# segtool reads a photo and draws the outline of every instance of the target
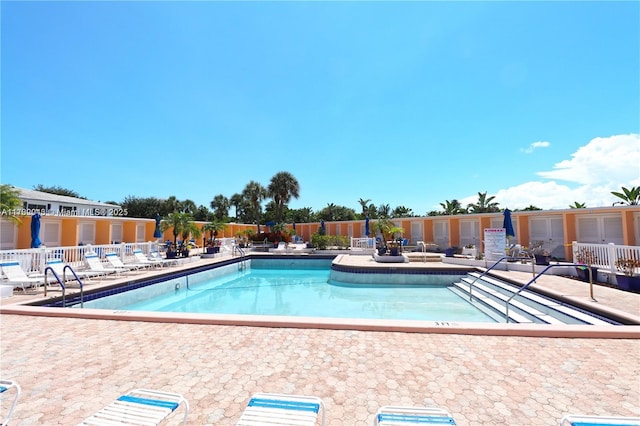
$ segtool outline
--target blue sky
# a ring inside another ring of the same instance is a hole
[[[38,184],[66,187],[96,201],[120,201],[129,196],[189,199],[207,206],[216,194],[231,197],[253,179],[266,186],[278,171],[290,171],[300,182],[300,198],[289,203],[291,208],[310,207],[317,211],[332,203],[360,210],[360,197],[377,205],[406,206],[419,216],[438,209],[445,200],[477,201],[479,191],[495,196],[501,207],[563,209],[577,201],[591,207],[611,205],[615,199],[609,191],[640,185],[640,3],[634,2],[1,2],[1,182],[29,189]]]

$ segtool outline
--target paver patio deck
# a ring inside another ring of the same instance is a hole
[[[490,336],[362,331],[186,324],[23,316],[3,313],[0,317],[0,376],[18,381],[24,390],[11,425],[73,425],[132,388],[146,387],[183,393],[191,405],[188,425],[234,425],[253,392],[297,393],[319,396],[327,403],[327,425],[370,425],[379,405],[437,405],[451,412],[459,425],[556,425],[566,413],[640,415],[640,339],[606,339]],[[623,304],[637,315],[637,298],[629,296]],[[620,299],[599,288],[599,299]],[[168,424],[179,424],[179,411]]]

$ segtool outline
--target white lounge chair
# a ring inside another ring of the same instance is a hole
[[[320,398],[314,397],[280,394],[258,393],[253,395],[246,408],[238,421],[237,426],[270,425],[285,425],[316,426],[318,415],[321,414],[321,424],[325,425],[325,407],[323,402]]]
[[[85,261],[90,271],[103,273],[104,275],[113,274],[119,275],[122,269],[117,268],[105,267],[100,258],[96,253],[91,253],[89,252],[84,254]]]
[[[118,255],[117,253],[106,253],[105,258],[110,266],[110,267],[123,270],[124,271],[131,271],[138,270],[144,268],[146,268],[150,265],[146,264],[142,264],[138,263],[132,264],[125,264]]]
[[[283,241],[279,242],[277,247],[269,250],[270,252],[279,253],[286,253],[288,250],[288,244],[285,242],[281,242]]]
[[[607,416],[595,416],[573,415],[566,415],[561,419],[560,424],[562,426],[625,426],[636,426],[640,425],[640,417],[629,417]]]
[[[44,284],[44,276],[37,277],[27,275],[22,268],[19,262],[15,261],[9,261],[7,262],[0,263],[0,268],[8,283],[13,285],[14,289],[18,287],[22,288],[23,291],[26,291],[26,287],[34,287]]]
[[[2,426],[6,426],[11,418],[16,406],[21,393],[21,389],[18,383],[10,380],[0,379],[0,395],[4,395],[6,391],[7,392],[14,392],[11,405],[8,412],[4,415],[4,419],[2,422]]]
[[[75,280],[75,277],[72,272],[64,268],[68,265],[59,259],[53,259],[46,262],[46,266],[51,268],[61,279],[71,280]],[[78,278],[87,278],[89,279],[102,276],[105,273],[81,270],[72,269],[75,274]],[[37,277],[45,275],[43,274],[38,274]]]
[[[120,397],[115,401],[82,422],[80,425],[113,425],[118,424],[141,425],[158,425],[182,404],[184,405],[185,412],[182,424],[186,425],[187,416],[189,411],[189,405],[187,400],[180,394],[170,393],[146,389],[136,389]]]
[[[397,425],[432,424],[439,425],[455,425],[456,423],[451,414],[445,410],[435,407],[417,407],[395,406],[384,406],[379,409],[374,420],[374,425],[384,426]]]
[[[145,264],[152,266],[157,266],[161,267],[172,264],[177,264],[177,260],[173,259],[165,259],[161,258],[158,252],[153,251],[150,253],[151,257],[149,258],[140,250],[138,249],[133,251],[133,253],[138,263]]]

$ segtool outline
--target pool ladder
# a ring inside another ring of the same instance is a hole
[[[238,270],[242,271],[246,269],[246,254],[242,248],[236,245],[234,245],[234,251],[238,250],[241,259],[239,263],[238,264]]]
[[[68,269],[73,275],[79,284],[80,290],[80,303],[81,309],[83,306],[83,299],[84,295],[83,288],[83,284],[79,277],[70,265],[65,265],[63,269],[63,276],[62,280],[51,266],[46,267],[44,271],[44,296],[46,297],[47,293],[48,281],[48,272],[51,272],[60,286],[62,290],[62,307],[66,307],[66,287],[64,283],[66,282],[66,270]]]

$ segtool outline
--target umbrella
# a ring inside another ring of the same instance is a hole
[[[503,227],[506,231],[507,240],[510,237],[514,237],[515,235],[511,217],[511,212],[509,209],[505,209],[503,213],[504,217],[503,223]]]
[[[155,228],[153,236],[155,238],[161,238],[163,235],[160,229],[160,226],[161,218],[159,214],[156,214],[155,221]]]
[[[367,217],[365,221],[365,235],[368,237],[370,235],[370,231],[369,218]]]
[[[38,248],[42,243],[39,237],[40,227],[40,215],[37,213],[32,216],[31,221],[31,248]]]
[[[323,233],[326,231],[325,227],[325,223],[323,219],[321,219],[320,226]]]

